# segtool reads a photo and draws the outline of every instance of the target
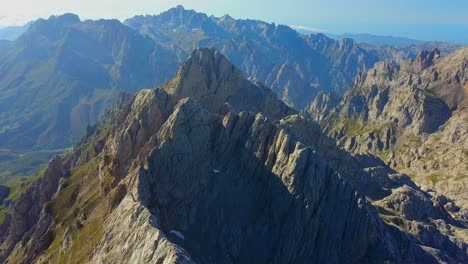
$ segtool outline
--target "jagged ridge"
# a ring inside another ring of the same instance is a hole
[[[93,132],[65,160],[66,173],[62,177],[56,194],[40,212],[56,221],[30,226],[26,232],[32,234],[49,234],[51,240],[38,240],[22,235],[22,243],[7,246],[14,248],[15,255],[2,251],[3,257],[24,262],[34,259],[38,261],[68,261],[72,258],[98,263],[107,262],[161,262],[165,263],[220,262],[318,262],[337,263],[353,260],[357,263],[370,263],[388,261],[409,263],[463,260],[466,245],[444,234],[432,234],[439,239],[443,238],[447,246],[441,247],[430,240],[415,241],[410,234],[381,220],[378,212],[361,193],[386,202],[394,200],[383,188],[403,188],[402,197],[412,200],[424,196],[422,204],[433,198],[421,191],[402,175],[389,175],[391,169],[377,166],[366,171],[360,161],[335,148],[310,120],[300,116],[274,97],[269,90],[258,84],[245,80],[225,58],[214,50],[195,50],[172,81],[154,90],[143,90],[136,95],[131,104],[115,112],[117,122],[109,128],[101,127]],[[391,208],[396,202],[383,203],[378,207],[398,221],[409,224],[413,218],[406,219],[400,211],[412,212],[401,207]],[[442,223],[458,228],[461,223],[444,213],[445,208],[428,205],[430,213]],[[24,245],[39,243],[38,250],[31,252]],[[255,107],[239,97],[258,99]],[[11,225],[7,225],[4,235],[13,232]],[[91,237],[83,247],[83,238]],[[239,112],[245,108],[256,112]],[[427,227],[416,222],[423,231]],[[439,252],[428,247],[441,248]]]

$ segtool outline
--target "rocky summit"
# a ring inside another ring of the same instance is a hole
[[[241,72],[225,57],[213,49],[196,49],[171,80],[154,89],[140,91],[133,97],[124,94],[97,125],[89,128],[86,136],[67,156],[53,158],[37,180],[33,180],[16,199],[10,199],[0,230],[0,259],[7,263],[436,263],[463,263],[467,261],[467,222],[458,212],[456,203],[442,195],[424,191],[407,178],[371,155],[352,155],[337,146],[308,115],[297,112],[276,98],[274,93],[256,80],[244,78]],[[415,132],[421,132],[428,126],[414,126]],[[450,114],[452,109],[439,108]],[[322,104],[333,101],[322,98]]]

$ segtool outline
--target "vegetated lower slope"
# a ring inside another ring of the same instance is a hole
[[[311,104],[309,111],[316,119],[320,120],[325,130],[334,138],[338,140],[338,145],[354,153],[374,153],[398,171],[407,173],[421,186],[427,189],[433,189],[454,199],[466,209],[468,198],[466,193],[468,169],[468,106],[467,102],[468,84],[468,49],[464,48],[442,59],[438,50],[422,52],[419,56],[400,65],[384,62],[376,64],[375,68],[364,74],[358,76],[353,86],[341,102],[325,95]]]
[[[149,38],[139,34],[115,20],[85,21],[81,22],[77,16],[69,14],[44,20],[35,21],[23,35],[9,45],[9,48],[1,52],[0,67],[0,147],[15,150],[29,150],[33,147],[43,149],[63,148],[80,139],[85,132],[87,126],[95,122],[105,107],[109,105],[121,91],[135,92],[137,87],[151,87],[168,79],[177,68],[178,62],[173,53],[158,45]]]
[[[0,149],[0,183],[8,185],[10,181],[17,182],[15,181],[21,178],[27,178],[35,174],[40,167],[43,166],[45,167],[50,159],[53,155],[60,155],[64,153],[67,149],[48,150],[42,150],[27,152],[23,152],[21,151],[17,152],[4,149]]]
[[[1,257],[12,263],[48,262],[191,263],[286,263],[382,263],[386,261],[402,263],[466,262],[466,225],[453,208],[457,206],[443,196],[423,192],[406,177],[397,173],[371,156],[354,157],[341,150],[321,132],[316,124],[285,105],[267,88],[254,80],[245,80],[241,72],[216,50],[196,49],[182,66],[171,81],[153,90],[141,90],[134,98],[122,97],[119,104],[99,125],[90,130],[86,138],[64,159],[54,158],[41,178],[33,183],[10,207],[0,228]]]

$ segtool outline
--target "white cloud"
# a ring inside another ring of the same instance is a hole
[[[302,25],[288,25],[292,28],[296,30],[301,30],[305,31],[321,33],[324,32],[328,32],[328,30],[326,29],[324,29],[313,27]]]

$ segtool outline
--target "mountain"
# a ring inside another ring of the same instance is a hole
[[[95,122],[105,107],[109,105],[120,91],[136,92],[136,87],[153,87],[155,83],[160,83],[167,79],[175,71],[178,59],[174,57],[173,52],[159,46],[150,39],[137,33],[115,20],[105,20],[81,22],[76,15],[66,14],[66,15],[35,21],[24,34],[10,44],[10,47],[1,53],[0,68],[0,147],[18,150],[36,148],[44,149],[69,147],[72,142],[76,142],[85,132],[86,126]]]
[[[304,36],[285,26],[250,20],[236,20],[228,16],[217,18],[178,6],[156,16],[138,16],[125,21],[126,26],[115,20],[82,21],[75,15],[54,16],[46,20],[40,19],[27,25],[27,31],[14,41],[0,43],[0,148],[16,150],[47,149],[62,149],[79,140],[86,130],[86,126],[95,122],[105,107],[110,105],[120,92],[134,92],[144,87],[154,87],[168,79],[191,50],[197,47],[213,47],[224,53],[247,76],[253,77],[270,87],[283,101],[297,109],[302,109],[320,92],[333,92],[341,97],[357,74],[368,70],[378,61],[384,59],[403,61],[414,53],[396,51],[386,52],[363,48],[350,39],[334,41],[321,34]]]
[[[357,74],[368,70],[378,61],[390,55],[363,48],[350,39],[335,41],[322,34],[303,36],[288,27],[252,20],[236,20],[228,16],[217,18],[178,6],[156,16],[139,16],[126,20],[124,25],[115,20],[80,21],[77,16],[70,14],[38,20],[30,24],[26,32],[13,42],[5,43],[0,51],[0,148],[15,150],[48,149],[60,149],[68,146],[80,139],[89,124],[94,123],[106,107],[110,105],[120,92],[135,93],[138,89],[157,86],[165,81],[175,72],[176,68],[195,47],[213,47],[225,54],[246,76],[253,77],[272,89],[283,101],[297,109],[302,109],[320,92],[333,92],[341,97]],[[399,61],[409,57],[406,53],[399,56]]]
[[[415,55],[414,57],[421,52],[425,50],[431,50],[435,49],[439,50],[439,51],[442,56],[446,56],[453,53],[454,52],[467,46],[465,45],[457,44],[438,41],[430,41],[417,45],[410,45],[404,48],[403,50],[405,50],[410,53]]]
[[[95,123],[121,92],[136,93],[139,89],[158,86],[168,79],[195,47],[214,47],[226,55],[244,74],[257,80],[269,87],[287,104],[297,109],[302,109],[321,92],[335,93],[337,98],[343,96],[357,74],[373,67],[376,62],[384,59],[401,62],[412,56],[409,52],[363,47],[348,39],[335,41],[322,34],[303,36],[288,27],[254,20],[237,20],[227,16],[217,18],[178,6],[156,16],[137,16],[125,21],[125,25],[116,20],[81,21],[76,15],[53,16],[46,20],[40,19],[28,25],[27,29],[17,40],[0,42],[0,147],[2,155],[0,159],[0,182],[5,183],[9,178],[30,176],[37,167],[25,170],[22,164],[33,164],[39,166],[47,161],[52,153],[60,152],[77,142],[85,133],[88,125]]]
[[[380,58],[363,49],[352,40],[334,41],[321,34],[306,36],[300,35],[289,27],[252,20],[236,20],[228,16],[220,18],[212,17],[179,6],[156,16],[138,16],[125,21],[125,25],[116,20],[81,21],[76,15],[68,14],[38,20],[31,23],[23,34],[14,41],[2,41],[0,45],[0,147],[8,160],[0,159],[0,170],[7,172],[1,175],[0,182],[19,176],[29,176],[31,172],[20,167],[23,162],[14,157],[26,153],[30,158],[27,164],[41,164],[50,158],[42,152],[55,153],[76,143],[85,133],[87,126],[93,124],[121,92],[134,93],[143,88],[154,87],[166,81],[195,47],[213,47],[223,52],[245,75],[256,79],[270,87],[283,101],[297,109],[302,109],[321,91],[333,91],[342,96],[357,73],[371,68]]]
[[[348,39],[335,41],[322,34],[303,36],[287,26],[271,24],[260,21],[234,19],[228,15],[218,18],[201,13],[178,6],[155,16],[136,16],[126,20],[125,24],[154,39],[167,45],[175,44],[188,53],[196,47],[213,47],[225,54],[245,75],[253,77],[264,83],[269,87],[284,101],[289,105],[301,110],[319,91],[334,91],[341,96],[357,73],[368,69],[381,59],[361,48],[353,41]]]
[[[415,45],[423,44],[425,41],[418,40],[402,37],[387,36],[383,36],[368,34],[353,34],[348,33],[344,34],[337,34],[339,35],[331,34],[327,34],[328,37],[339,40],[339,39],[343,39],[348,38],[353,39],[359,43],[363,43],[375,46],[390,46],[400,48],[408,46]]]
[[[272,91],[254,80],[244,79],[240,70],[214,49],[196,49],[170,81],[155,89],[139,91],[134,97],[124,96],[96,127],[90,128],[86,137],[65,158],[55,157],[37,180],[30,182],[16,200],[4,198],[3,221],[0,226],[1,260],[17,263],[43,262],[140,263],[286,263],[346,263],[410,263],[465,262],[467,245],[463,238],[467,228],[455,209],[456,205],[446,197],[422,191],[404,175],[398,174],[371,156],[354,157],[336,147],[317,125],[276,98]]]
[[[379,157],[396,170],[407,174],[426,190],[434,190],[450,197],[466,208],[468,200],[466,193],[468,169],[468,137],[468,98],[468,48],[463,48],[443,58],[438,50],[421,52],[415,59],[408,60],[400,65],[389,62],[380,62],[372,69],[366,73],[358,75],[353,86],[342,100],[332,100],[328,95],[323,94],[311,103],[307,111],[315,119],[321,122],[326,132],[338,141],[338,145],[354,153],[371,153]]]
[[[416,58],[418,54],[425,50],[429,50],[438,49],[442,56],[446,56],[466,46],[466,45],[437,41],[423,41],[400,37],[386,36],[380,36],[368,34],[340,34],[342,35],[325,34],[330,38],[338,40],[343,39],[352,39],[360,45],[361,47],[369,52],[373,53],[382,60],[389,60],[401,63],[410,58]]]

